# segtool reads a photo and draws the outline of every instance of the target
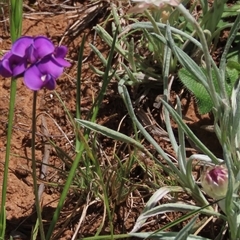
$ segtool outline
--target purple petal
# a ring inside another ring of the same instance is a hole
[[[71,65],[69,62],[64,59],[60,58],[55,58],[56,63],[61,66],[64,67],[70,67]]]
[[[20,63],[13,68],[13,77],[20,77],[24,72],[27,68],[27,62],[22,62]]]
[[[4,55],[4,56],[0,64],[0,74],[4,77],[10,77],[15,76],[13,77],[18,77],[26,70],[27,66],[27,60],[23,58],[16,55],[13,55],[11,51]]]
[[[49,90],[54,90],[56,86],[56,81],[52,76],[46,83],[44,87],[45,87]]]
[[[9,59],[9,63],[10,67],[12,70],[13,76],[16,77],[22,74],[26,69],[28,64],[27,59],[19,57],[19,56],[14,55],[10,55]]]
[[[67,52],[67,47],[63,46],[59,46],[61,47],[56,47],[55,52],[55,59],[59,65],[63,66],[64,67],[70,67],[71,65],[71,64],[63,58],[66,56]]]
[[[30,46],[33,44],[33,38],[31,37],[23,36],[25,37],[21,37],[15,41],[13,45],[11,50],[12,54],[17,56],[24,57],[26,53],[26,51],[29,47]]]
[[[67,52],[67,47],[65,46],[59,46],[61,47],[56,47],[55,50],[55,57],[58,58],[64,58],[66,56]]]
[[[39,70],[37,66],[36,65],[32,65],[31,67],[27,69],[24,75],[24,84],[30,89],[35,91],[39,90],[43,88],[45,84],[45,79],[41,72]]]
[[[12,75],[12,71],[9,64],[9,60],[7,59],[2,59],[4,60],[0,61],[0,75],[1,75],[6,78],[9,77],[13,76]]]
[[[37,36],[34,40],[34,46],[35,50],[37,53],[39,58],[42,58],[48,55],[53,53],[55,48],[54,47],[53,43],[47,38],[42,36],[38,37]]]
[[[63,67],[57,64],[57,63],[53,57],[51,56],[50,56],[41,60],[37,65],[40,71],[44,74],[49,74],[54,77],[53,78],[57,79],[62,73],[63,71]]]
[[[28,59],[29,63],[33,64],[37,62],[39,60],[38,57],[38,53],[35,49],[33,45],[30,45],[28,49],[27,48],[25,58]]]

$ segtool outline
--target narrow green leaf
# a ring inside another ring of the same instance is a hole
[[[238,79],[232,91],[231,101],[232,109],[232,115],[233,113],[232,120],[233,118],[232,127],[232,132],[234,140],[237,136],[237,138],[240,143],[240,131],[238,130],[240,127],[240,79]]]
[[[182,192],[186,191],[184,189],[180,187],[173,186],[169,187],[167,186],[159,189],[155,192],[154,193],[151,197],[146,204],[146,205],[142,212],[138,218],[131,232],[132,233],[138,231],[146,221],[147,219],[144,217],[143,216],[144,213],[150,210],[167,194],[171,192],[180,193],[178,192]]]
[[[182,50],[178,47],[177,46],[171,36],[170,26],[167,26],[167,35],[170,47],[176,56],[181,65],[189,71],[207,90],[208,88],[207,79],[205,74],[199,66]]]
[[[100,51],[95,46],[91,44],[89,44],[89,45],[94,53],[96,54],[102,63],[105,68],[107,64],[107,61]]]
[[[113,43],[113,39],[111,35],[103,28],[99,25],[98,25],[93,29],[95,29],[100,37],[111,47],[112,47]],[[126,51],[122,48],[120,44],[116,42],[115,46],[115,50],[120,54],[125,57],[126,57]]]
[[[219,67],[220,72],[221,70],[221,74],[223,77],[224,80],[225,78],[225,73],[227,61],[227,56],[231,47],[232,47],[232,43],[235,39],[235,38],[239,31],[240,27],[240,14],[238,14],[237,18],[236,18],[232,27],[230,31],[229,36],[225,45],[224,50],[221,57]]]
[[[168,103],[161,99],[161,100],[164,105],[168,110],[178,125],[178,127],[181,127],[185,133],[196,145],[201,151],[210,157],[215,164],[216,164],[219,162],[217,158],[203,143],[199,140],[188,126],[184,123],[182,119],[179,115]]]
[[[106,127],[93,122],[79,119],[75,119],[76,122],[81,125],[87,128],[102,134],[103,135],[111,138],[117,140],[130,144],[146,152],[146,150],[143,145],[138,142],[132,138],[114,130],[110,129]],[[149,152],[150,156],[152,155]]]
[[[225,216],[217,212],[208,210],[208,209],[203,208],[196,206],[183,203],[168,203],[166,204],[160,205],[153,208],[147,211],[142,214],[142,219],[147,218],[149,218],[157,215],[162,214],[169,212],[186,212],[193,211],[197,213],[197,212],[211,216],[213,215],[214,216],[221,217],[225,220]]]
[[[76,99],[76,118],[80,118],[81,114],[81,77],[82,69],[83,55],[85,40],[85,36],[84,34],[82,41],[82,42],[79,49],[78,59],[77,72],[77,82]],[[75,131],[76,138],[75,151],[77,152],[80,147],[80,142],[77,135],[77,131]]]

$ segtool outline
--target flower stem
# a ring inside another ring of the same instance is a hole
[[[37,176],[36,168],[35,149],[35,145],[36,127],[36,109],[37,95],[37,91],[34,91],[33,96],[32,118],[32,138],[31,145],[32,165],[32,169],[33,185],[34,189],[35,201],[36,208],[38,220],[40,232],[41,240],[45,240],[44,228],[43,227],[41,212],[40,200],[38,196]]]

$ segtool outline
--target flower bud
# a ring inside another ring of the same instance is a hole
[[[228,171],[225,167],[221,166],[214,166],[216,167],[212,167],[208,168],[205,172],[204,171],[201,177],[201,182],[203,189],[207,195],[217,200],[218,200],[225,197],[227,192],[228,186]]]

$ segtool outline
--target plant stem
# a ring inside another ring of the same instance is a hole
[[[45,236],[43,226],[41,212],[40,200],[38,197],[38,191],[37,180],[36,176],[37,176],[36,168],[35,149],[35,145],[36,127],[36,109],[37,95],[37,91],[34,91],[33,94],[33,98],[32,117],[32,137],[31,146],[32,164],[32,171],[33,183],[35,199],[35,203],[36,207],[37,215],[39,221],[39,225],[40,231],[41,240],[45,240]]]

